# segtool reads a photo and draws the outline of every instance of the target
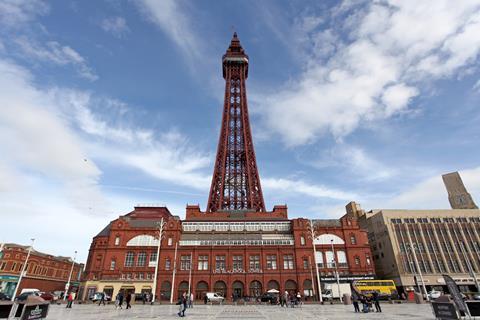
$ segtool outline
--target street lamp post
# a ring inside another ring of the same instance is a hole
[[[192,272],[193,266],[193,252],[191,252],[190,259],[189,277],[188,292],[188,297],[186,298],[190,299],[191,287]]]
[[[28,262],[33,246],[35,240],[33,237],[31,240],[31,246],[29,247],[25,262],[22,268],[18,281],[11,299],[11,301],[15,301],[15,299],[18,289],[19,288],[23,277],[26,272],[26,270]]]
[[[177,241],[175,245],[174,260],[172,278],[171,290],[170,299],[170,303],[172,304],[173,302],[175,282],[176,269],[177,253],[178,242]]]
[[[419,265],[415,250],[417,248],[416,247],[411,241],[409,234],[408,233],[409,238],[410,244],[409,243],[410,250],[413,256],[413,260],[419,276],[422,283],[423,292],[425,292],[426,300],[429,301],[430,301],[430,299],[428,295],[423,277],[423,275]],[[422,290],[420,290],[420,293],[422,293]]]
[[[65,285],[64,302],[67,298],[67,294],[70,287],[72,274],[73,272],[75,262],[77,253],[77,251],[75,251],[74,259],[73,259],[71,268],[68,280],[66,286]]]
[[[339,276],[338,271],[337,264],[335,261],[335,254],[333,242],[335,240],[331,239],[331,245],[333,257],[332,262],[333,263],[335,267],[335,271],[337,284],[338,293],[340,301],[341,303],[343,300],[341,296],[340,284],[339,280]],[[333,293],[332,296],[333,298]]]
[[[309,229],[310,235],[309,235],[312,241],[313,250],[314,254],[314,258],[315,268],[317,280],[317,291],[320,303],[324,301],[323,300],[321,292],[321,283],[319,274],[317,258],[315,242],[315,231],[313,225],[313,223],[310,219],[309,224]]]
[[[159,233],[158,243],[157,250],[157,259],[155,267],[154,279],[153,286],[152,300],[152,304],[155,302],[156,294],[157,283],[158,271],[160,260],[160,249],[163,233],[164,223],[164,219],[162,216],[160,223],[158,224],[157,222]]]

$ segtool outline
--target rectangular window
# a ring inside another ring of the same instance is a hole
[[[146,260],[147,256],[145,252],[141,252],[138,254],[137,261],[137,266],[142,267],[146,265]]]
[[[306,242],[305,241],[305,237],[303,236],[302,235],[300,239],[300,243],[303,247],[304,246]]]
[[[234,256],[233,257],[233,270],[239,271],[243,271],[243,256],[241,255],[236,255]]]
[[[180,270],[190,270],[191,258],[191,256],[189,255],[182,255],[181,257],[181,261]]]
[[[4,270],[6,266],[6,262],[2,262],[0,266],[0,270]]]
[[[267,266],[266,266],[268,270],[276,270],[277,268],[277,262],[276,255],[267,255]]]
[[[143,273],[139,273],[138,275],[138,279],[141,280],[143,280],[144,274]]]
[[[17,263],[13,263],[11,269],[13,272],[15,270],[16,264]]]
[[[216,270],[225,270],[226,268],[226,261],[225,256],[216,256],[215,267]]]
[[[173,242],[173,240],[170,236],[168,239],[168,246],[172,246]]]
[[[171,266],[171,261],[168,257],[165,261],[165,270],[170,270]]]
[[[134,252],[127,252],[125,260],[125,267],[133,267],[134,265],[135,256]]]
[[[368,266],[372,264],[371,263],[370,256],[368,255],[366,255],[366,263]]]
[[[253,255],[249,257],[249,269],[252,270],[259,270],[260,268],[260,256],[258,255]]]
[[[354,245],[356,244],[356,239],[355,235],[351,235],[350,240],[351,240],[351,244]]]
[[[354,259],[355,261],[355,265],[360,265],[360,259],[357,255]]]
[[[293,259],[293,255],[285,255],[283,256],[284,268],[285,270],[292,269],[294,269]]]
[[[303,259],[303,267],[304,269],[308,269],[309,265],[309,263],[308,259]]]
[[[116,261],[115,260],[111,260],[110,270],[115,270]],[[58,274],[58,271],[57,272]]]
[[[150,261],[149,266],[155,266],[157,259],[157,253],[155,252],[153,253],[151,253],[150,256],[149,263]]]
[[[208,256],[204,255],[198,257],[198,270],[208,270]]]
[[[118,235],[115,239],[115,246],[118,246],[120,243],[120,238]]]

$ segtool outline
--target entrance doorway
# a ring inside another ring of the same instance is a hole
[[[235,281],[232,286],[233,290],[233,294],[232,292],[234,302],[237,298],[242,298],[244,295],[244,287],[243,283],[239,281]]]

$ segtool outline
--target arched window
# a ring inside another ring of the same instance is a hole
[[[129,240],[126,245],[129,246],[158,246],[158,239],[150,235],[139,235]]]
[[[205,295],[208,291],[208,285],[205,281],[201,281],[197,283],[197,284],[195,292],[195,298],[199,300],[203,299]]]
[[[258,281],[255,280],[250,283],[250,296],[253,297],[257,297],[261,295],[262,293],[262,284]]]
[[[329,245],[332,243],[331,241],[333,240],[333,244],[345,244],[344,240],[336,235],[332,234],[322,234],[315,238],[314,243],[314,244],[319,245]]]
[[[279,284],[276,280],[270,280],[267,285],[268,289],[271,290],[269,289],[274,289],[278,290],[280,289]]]
[[[214,285],[214,290],[217,294],[218,293],[224,297],[226,297],[227,290],[227,286],[226,286],[225,282],[221,281],[217,281]]]
[[[297,290],[297,285],[295,281],[291,280],[287,280],[285,283],[285,290],[289,292],[296,292]]]

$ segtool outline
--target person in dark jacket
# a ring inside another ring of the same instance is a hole
[[[376,312],[382,312],[379,301],[379,295],[377,291],[374,291],[372,294],[372,298],[375,306]]]
[[[99,294],[101,295],[100,300],[98,305],[100,306],[102,303],[105,307],[105,293],[103,292]]]
[[[355,292],[353,292],[352,295],[352,301],[354,308],[354,312],[360,312],[359,303],[359,298],[357,293]]]
[[[125,301],[126,299],[126,305],[127,303],[126,309],[127,309],[131,308],[131,304],[130,303],[132,298],[132,294],[128,293],[126,295]]]
[[[179,309],[178,316],[180,317],[184,317],[185,315],[185,311],[187,307],[187,294],[185,291],[180,298],[178,303],[176,303],[180,306]]]

